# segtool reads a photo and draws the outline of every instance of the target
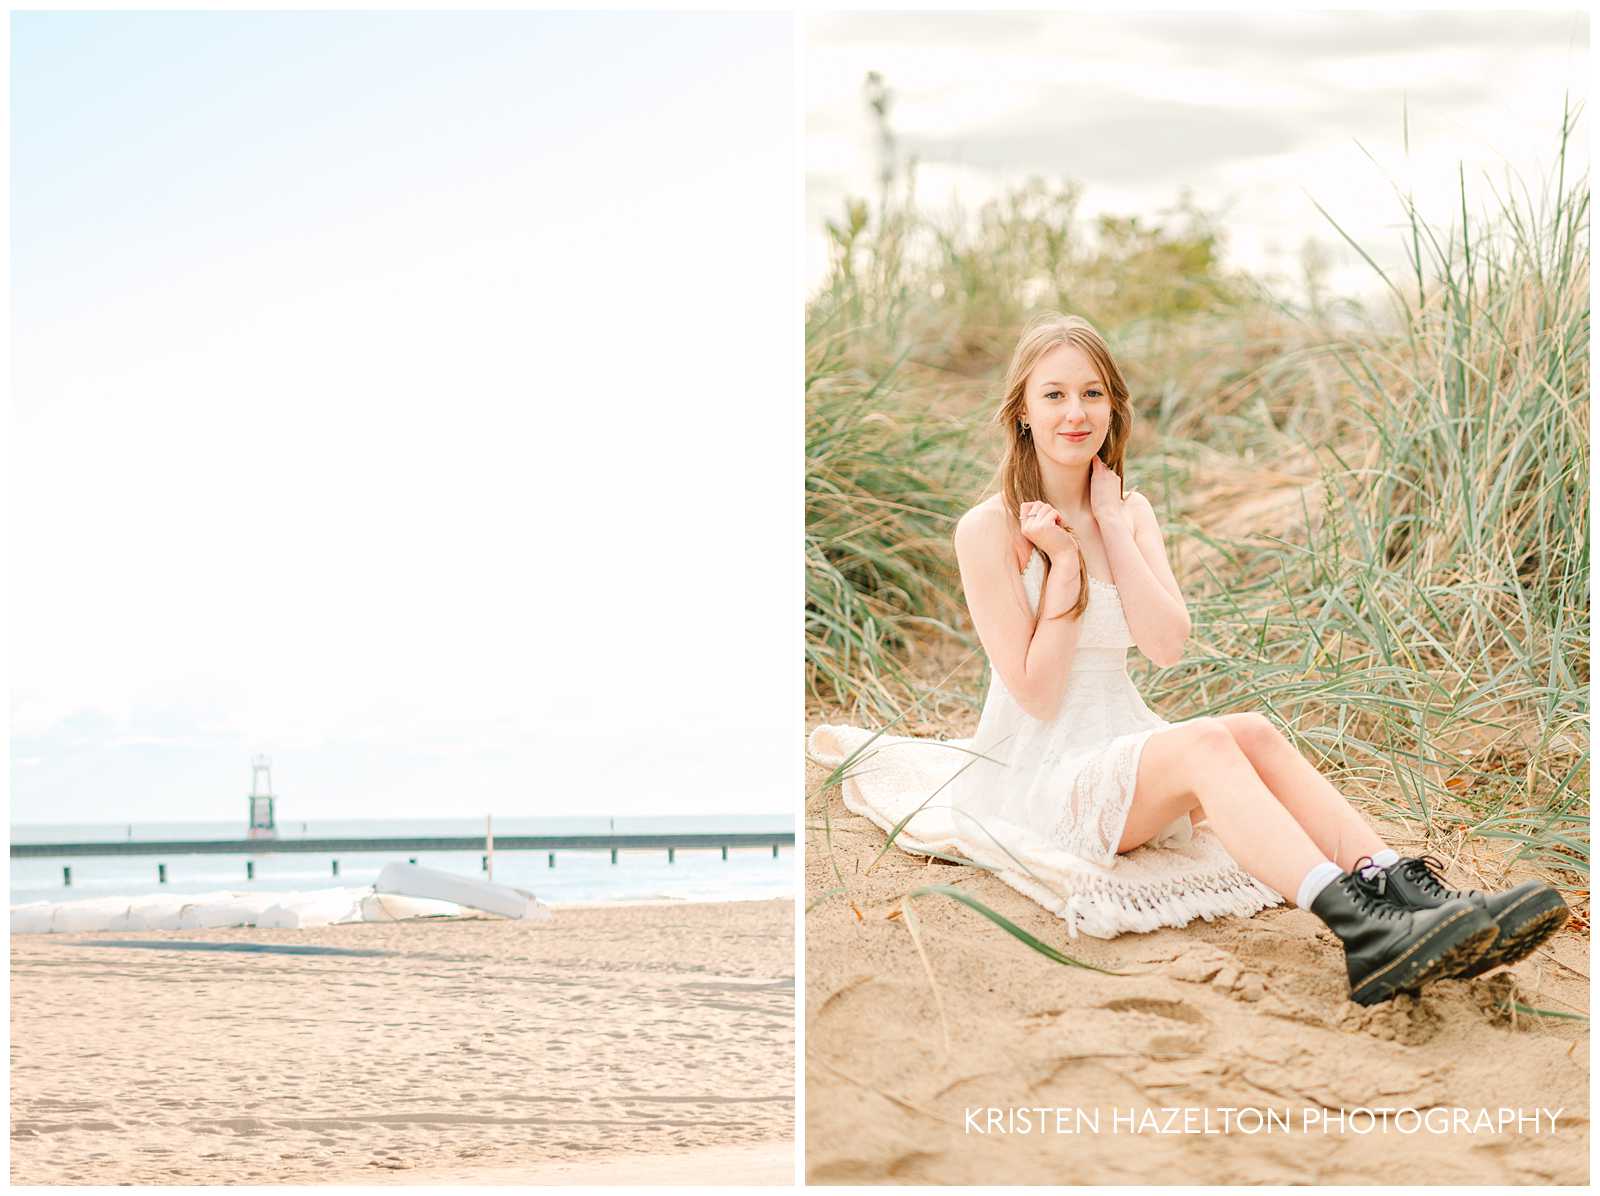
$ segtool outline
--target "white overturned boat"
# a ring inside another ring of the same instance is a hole
[[[550,909],[525,890],[404,863],[386,865],[373,887],[336,888],[306,892],[251,892],[221,891],[202,894],[163,894],[132,897],[101,897],[65,902],[34,902],[10,907],[11,933],[66,933],[88,931],[163,930],[249,926],[280,928],[305,928],[357,922],[388,922],[414,918],[458,915],[466,908],[517,919],[542,920],[551,917]]]
[[[550,911],[529,891],[412,864],[395,862],[385,865],[373,887],[378,895],[396,895],[451,903],[510,918],[525,919],[541,919],[550,917]]]

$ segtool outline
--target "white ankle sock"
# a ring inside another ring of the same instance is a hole
[[[1299,887],[1296,899],[1296,905],[1303,909],[1309,908],[1311,904],[1325,887],[1343,874],[1337,864],[1329,860],[1324,860],[1311,868],[1304,877]]]
[[[1362,869],[1362,876],[1370,878],[1374,873],[1398,862],[1399,858],[1394,850],[1385,848],[1371,856],[1372,864]]]

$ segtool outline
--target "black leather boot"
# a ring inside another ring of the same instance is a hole
[[[1312,902],[1310,908],[1344,943],[1352,1000],[1366,1006],[1391,999],[1401,991],[1413,991],[1477,959],[1490,947],[1498,933],[1494,919],[1475,903],[1465,900],[1451,901],[1431,909],[1413,911],[1382,899],[1357,873],[1346,872],[1327,885]]]
[[[1379,896],[1404,909],[1417,910],[1436,908],[1456,900],[1470,900],[1489,915],[1497,925],[1499,935],[1487,951],[1477,959],[1457,967],[1452,976],[1464,979],[1478,976],[1495,967],[1519,961],[1554,934],[1569,919],[1570,911],[1561,895],[1543,881],[1530,880],[1503,892],[1460,891],[1447,887],[1440,878],[1445,866],[1439,859],[1429,856],[1404,858],[1377,873],[1368,883]]]

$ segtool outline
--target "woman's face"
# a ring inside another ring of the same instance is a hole
[[[1108,389],[1095,370],[1091,359],[1078,347],[1064,342],[1041,356],[1024,383],[1025,419],[1031,429],[1030,435],[1042,457],[1063,465],[1088,465],[1107,438],[1111,421],[1111,403]]]

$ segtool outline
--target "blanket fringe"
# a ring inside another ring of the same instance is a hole
[[[1236,867],[1199,883],[1198,887],[1185,892],[1144,892],[1136,888],[1130,892],[1094,891],[1101,886],[1091,885],[1086,892],[1072,892],[1062,901],[1018,873],[1000,872],[998,878],[1051,910],[1066,922],[1070,939],[1081,934],[1108,939],[1127,932],[1144,933],[1164,927],[1182,928],[1198,918],[1209,922],[1225,916],[1247,916],[1282,903],[1282,896]]]

